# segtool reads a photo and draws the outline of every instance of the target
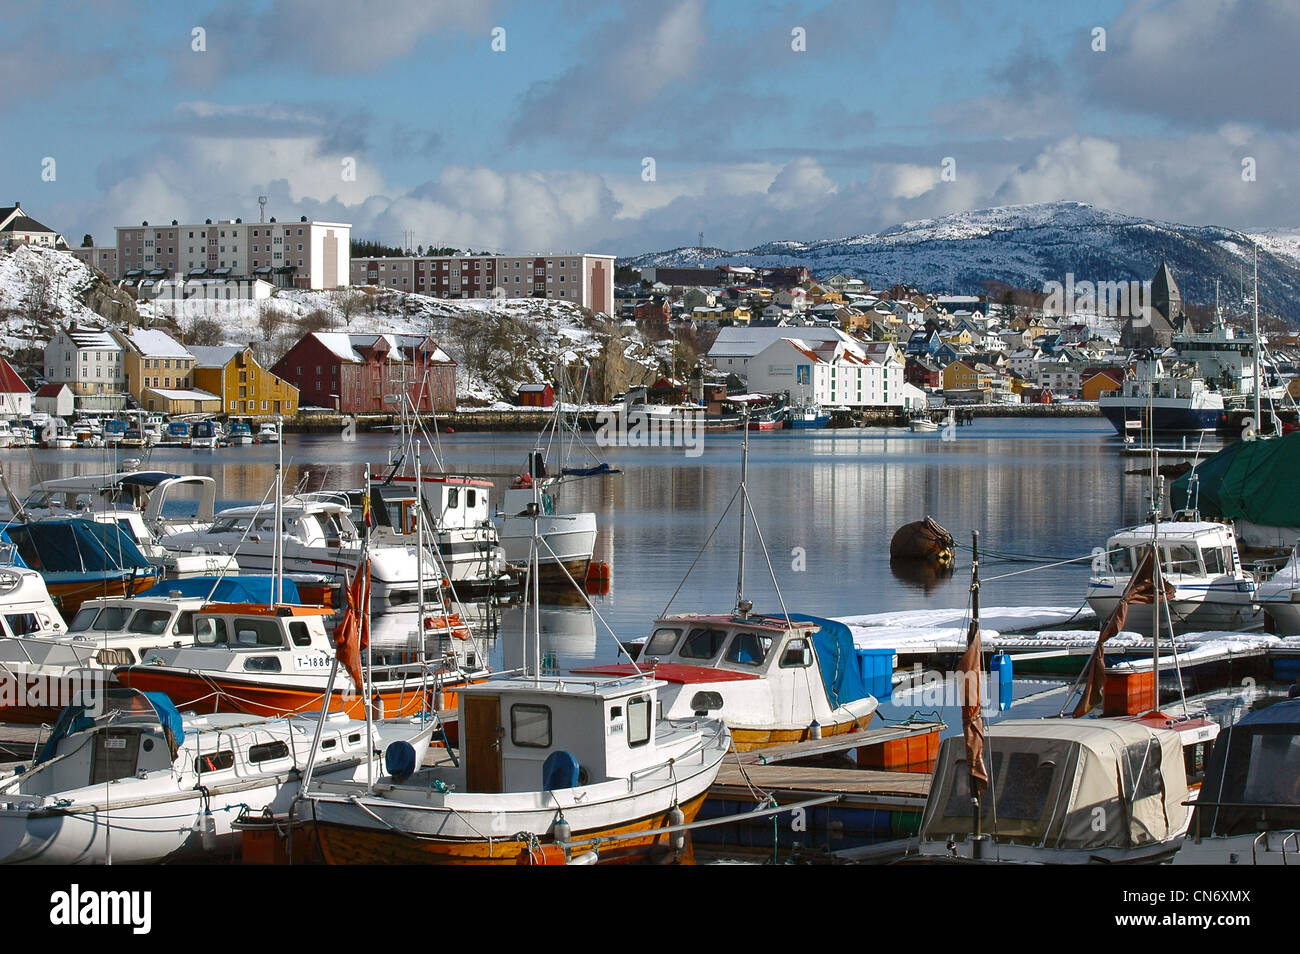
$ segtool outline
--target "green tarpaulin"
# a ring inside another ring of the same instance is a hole
[[[1194,471],[1198,479],[1197,498],[1189,503],[1188,497],[1191,472],[1180,477],[1171,486],[1170,501],[1175,510],[1197,505],[1203,516],[1213,519],[1245,519],[1262,526],[1300,527],[1300,431],[1282,437],[1234,443],[1201,463]]]

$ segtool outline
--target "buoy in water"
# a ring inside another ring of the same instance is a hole
[[[908,523],[898,529],[891,540],[890,549],[891,560],[919,560],[942,566],[952,564],[954,556],[953,550],[954,540],[948,531],[927,515],[924,520]]]

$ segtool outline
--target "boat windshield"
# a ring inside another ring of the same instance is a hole
[[[77,632],[94,631],[98,632],[111,631],[118,631],[122,629],[130,613],[128,609],[121,607],[83,607],[74,618],[69,627],[69,632]]]
[[[728,662],[757,667],[763,664],[772,645],[771,637],[746,632],[736,633],[732,640],[725,657]]]
[[[1266,819],[1266,827],[1272,829],[1300,827],[1300,734],[1296,734],[1292,726],[1238,726],[1230,730],[1229,744],[1222,777],[1217,788],[1210,779],[1202,789],[1207,802],[1229,803],[1215,812],[1214,832],[1220,836],[1256,832],[1262,820]]]
[[[665,656],[671,654],[681,634],[681,630],[668,628],[660,628],[655,631],[646,646],[644,654],[648,656]]]
[[[1200,560],[1196,546],[1170,545],[1165,549],[1164,558],[1164,573],[1171,574],[1197,576],[1202,575]]]
[[[1132,552],[1131,548],[1121,548],[1111,553],[1109,559],[1112,572],[1117,575],[1130,574],[1134,571],[1134,564]]]
[[[683,643],[679,652],[680,658],[707,660],[715,658],[721,649],[727,635],[723,630],[699,628],[692,630]]]

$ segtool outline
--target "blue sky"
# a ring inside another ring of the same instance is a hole
[[[1300,225],[1296,170],[1300,103],[1293,94],[1300,4],[1198,0],[1062,3],[861,0],[826,3],[701,0],[611,3],[397,0],[375,5],[299,0],[179,5],[108,0],[34,4],[5,2],[0,54],[0,102],[9,130],[0,162],[11,196],[77,243],[86,230],[109,242],[112,225],[257,215],[256,195],[269,195],[269,214],[351,221],[356,237],[441,244],[508,251],[585,249],[625,254],[693,244],[702,230],[707,244],[737,249],[770,240],[823,238],[874,231],[907,220],[996,205],[1068,199],[1159,219],[1240,227]],[[1242,179],[1245,159],[1253,160],[1254,180]],[[41,177],[53,158],[53,182]]]

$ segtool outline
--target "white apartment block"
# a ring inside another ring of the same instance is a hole
[[[542,298],[569,301],[597,312],[612,314],[614,305],[613,288],[614,256],[588,253],[511,256],[493,255],[380,257],[351,259],[351,284],[370,285],[442,298]]]
[[[192,224],[148,225],[116,228],[116,272],[111,279],[140,282],[172,278],[261,279],[276,286],[320,290],[347,285],[351,224],[309,221],[304,217],[294,222],[244,222],[240,219]]]
[[[843,341],[812,342],[788,336],[773,342],[750,360],[747,381],[749,390],[759,393],[787,393],[795,404],[816,403],[826,407],[872,408],[889,407],[915,408],[925,406],[924,393],[904,381],[904,367],[890,357],[876,360],[859,346]]]
[[[125,376],[122,347],[108,332],[73,327],[56,333],[45,347],[44,354],[45,376],[50,383],[67,384],[74,394],[82,396],[116,394],[123,392],[125,385]]]

